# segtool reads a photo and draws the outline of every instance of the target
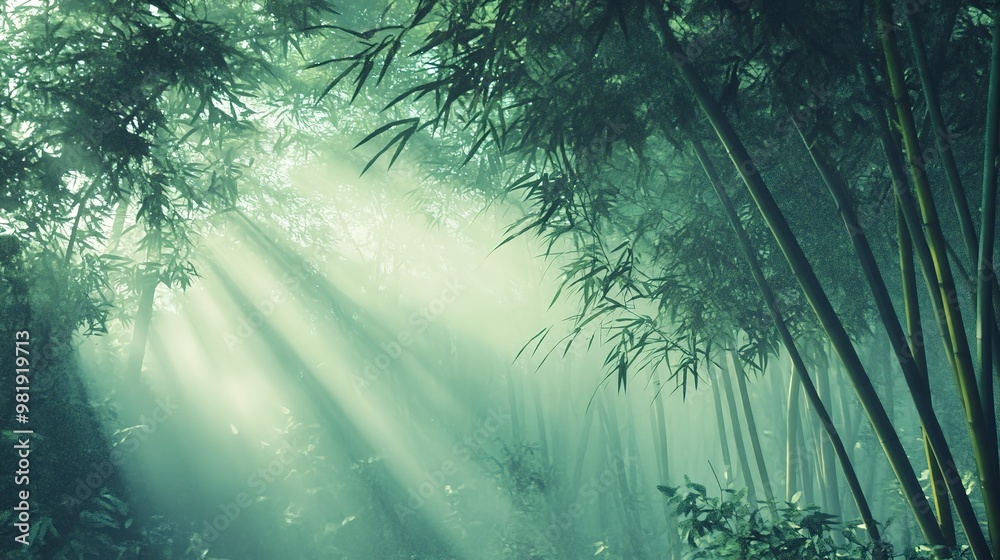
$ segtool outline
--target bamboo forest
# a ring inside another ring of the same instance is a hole
[[[1000,297],[997,201],[1000,164],[1000,0],[7,0],[0,19],[0,420],[0,560],[375,560],[1000,559]]]

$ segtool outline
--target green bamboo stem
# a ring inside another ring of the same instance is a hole
[[[87,203],[101,181],[101,177],[99,176],[92,180],[89,186],[83,191],[78,196],[74,203],[78,207],[68,239],[63,261],[64,267],[68,268],[71,262],[74,247],[77,237],[82,219],[87,211]]]
[[[539,453],[543,464],[549,464],[550,458],[545,417],[542,404],[541,387],[532,392],[532,399],[534,402],[534,409],[537,428],[539,447]]]
[[[866,281],[873,296],[880,318],[903,373],[904,378],[915,405],[922,425],[947,482],[958,513],[974,553],[981,559],[989,558],[989,547],[982,532],[974,509],[966,493],[965,488],[941,427],[932,407],[929,395],[924,394],[924,388],[914,360],[901,350],[909,348],[909,338],[905,335],[864,230],[855,213],[846,183],[829,161],[818,145],[818,141],[808,136],[797,127],[802,140],[839,210],[862,268]]]
[[[115,217],[112,224],[112,228],[107,247],[105,253],[115,253],[118,249],[124,229],[124,224],[127,216],[128,204],[127,199],[122,198],[116,206]]]
[[[923,93],[926,102],[931,123],[934,129],[935,146],[943,164],[959,223],[961,234],[971,261],[976,258],[978,244],[976,231],[955,158],[948,139],[948,128],[945,122],[925,50],[922,32],[913,14],[908,14],[908,29]]]
[[[880,141],[893,181],[894,196],[903,214],[909,232],[921,232],[923,227],[919,214],[907,185],[907,179],[900,156],[900,149],[888,126],[885,114],[881,112],[881,106],[870,68],[864,65],[864,76],[869,94],[878,109],[874,117]],[[911,235],[912,243],[921,266],[922,275],[929,295],[937,325],[941,334],[940,338],[952,371],[957,371],[954,362],[954,354],[941,299],[941,295],[934,273],[934,266],[926,238],[922,235]]]
[[[748,501],[752,510],[757,511],[758,505],[755,483],[749,460],[743,435],[743,430],[730,377],[732,370],[728,371],[721,366],[718,375],[722,382],[728,408],[736,452],[742,474],[746,484]],[[721,362],[725,363],[725,356]]]
[[[995,324],[996,295],[992,290],[996,282],[996,272],[993,265],[996,222],[998,158],[998,142],[1000,138],[1000,2],[994,2],[992,54],[987,104],[987,118],[985,130],[982,197],[982,225],[977,262],[977,330],[980,371],[979,390],[985,425],[984,443],[988,467],[995,484],[1000,484],[1000,458],[998,454],[997,416],[994,392],[994,375],[1000,375],[1000,369],[992,369],[998,357],[996,347],[999,342],[997,331],[993,328]],[[993,502],[988,508],[988,515],[992,511],[990,532],[995,557],[1000,557],[1000,501],[1000,488],[994,487]]]
[[[841,511],[839,485],[833,459],[833,452],[829,441],[823,441],[819,448],[822,466],[823,479],[826,493],[826,512],[837,517],[841,517]],[[833,399],[829,379],[829,361],[821,346],[817,350],[817,358],[815,362],[817,366],[817,378],[820,397],[826,403],[833,404]],[[834,535],[836,539],[840,535]]]
[[[727,431],[723,409],[722,400],[719,388],[716,383],[711,383],[716,416],[716,420],[719,433],[719,437],[724,465],[724,475],[727,485],[733,483],[734,477]]]
[[[777,520],[779,517],[767,467],[759,437],[756,420],[749,397],[746,381],[746,374],[739,356],[734,348],[730,346],[728,353],[731,371],[736,378],[751,444],[768,508],[773,520]]]
[[[801,468],[796,446],[798,430],[801,430],[799,401],[801,389],[801,382],[795,372],[795,367],[792,363],[786,407],[786,457],[785,468],[786,472],[785,497],[786,502],[791,502],[796,490],[797,478]]]
[[[963,189],[957,164],[947,139],[948,129],[945,123],[926,54],[921,30],[914,14],[909,14],[908,27],[923,91],[935,133],[936,148],[941,157],[958,214],[960,226],[970,260],[976,262],[979,273],[976,282],[978,356],[980,367],[980,394],[983,399],[984,422],[987,430],[987,449],[997,448],[996,429],[996,411],[993,399],[993,378],[989,373],[991,364],[996,369],[999,339],[995,319],[998,291],[997,277],[992,265],[994,254],[994,238],[996,219],[996,132],[998,125],[995,107],[1000,70],[996,67],[998,55],[994,53],[990,79],[991,92],[987,102],[987,122],[984,143],[984,163],[982,213],[983,230],[977,241],[971,213]],[[993,479],[1000,481],[1000,474],[993,465]],[[994,49],[997,49],[998,32],[994,31]],[[992,122],[989,116],[993,108]]]
[[[622,505],[622,513],[626,532],[629,536],[632,553],[632,557],[640,560],[644,557],[642,553],[643,547],[641,520],[636,510],[634,497],[626,474],[626,470],[629,464],[634,458],[625,454],[622,444],[616,409],[611,404],[604,402],[611,399],[605,394],[598,397],[599,412],[604,420],[604,427],[611,449],[616,481]]]
[[[942,531],[933,514],[897,434],[843,325],[831,304],[797,240],[763,180],[758,173],[749,154],[722,110],[693,66],[686,63],[688,59],[676,38],[663,10],[656,10],[659,28],[669,55],[708,119],[748,189],[768,227],[777,242],[807,298],[845,365],[864,409],[870,420],[910,507],[925,538],[941,559],[950,557]]]
[[[886,26],[891,19],[891,11],[888,0],[876,0],[880,25],[879,32],[904,145],[925,228],[925,233],[934,263],[952,343],[958,387],[965,411],[983,495],[989,532],[994,542],[1000,542],[1000,497],[997,493],[995,467],[996,446],[990,440],[990,430],[985,425],[985,417],[964,324],[957,300],[954,281],[948,261],[944,239],[926,173],[918,158],[921,151],[894,34]],[[1000,560],[1000,546],[992,558]],[[970,528],[963,522],[967,535]],[[935,455],[941,460],[935,444]],[[952,496],[958,506],[956,495],[953,491]],[[948,467],[942,463],[942,467],[947,473]]]
[[[924,346],[922,340],[916,338],[921,336],[922,328],[913,257],[911,236],[897,198],[895,205],[897,216],[897,225],[899,241],[900,266],[910,355],[916,364],[922,386],[922,396],[927,399],[930,406],[931,393]],[[947,492],[941,470],[935,458],[925,431],[923,442],[928,467],[933,499],[938,519],[946,538],[953,549],[956,545],[955,528]]]
[[[654,400],[654,405],[651,410],[654,426],[655,442],[659,450],[657,456],[659,467],[659,473],[662,484],[671,485],[671,480],[669,458],[670,457],[667,433],[665,410],[663,403],[663,398],[660,393],[662,386],[658,371],[654,370],[652,374],[657,391]],[[667,539],[671,558],[678,558],[680,551],[679,545],[681,541],[676,517],[673,513],[668,503],[664,501],[664,510],[667,527]]]
[[[694,138],[692,146],[716,193],[739,242],[752,274],[792,363],[792,378],[798,380],[832,444],[865,527],[877,550],[881,550],[881,536],[848,452],[830,415],[809,375],[804,361],[798,350],[796,342],[788,329],[776,297],[765,277],[754,248],[741,222],[734,206],[704,148],[698,140]],[[804,492],[806,484],[804,468],[800,468]],[[791,442],[794,434],[790,431],[788,437]],[[791,445],[798,443],[796,438]],[[801,436],[801,425],[798,432]],[[803,454],[797,454],[801,459]]]

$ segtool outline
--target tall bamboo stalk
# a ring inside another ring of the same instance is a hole
[[[1000,495],[997,491],[996,448],[990,437],[990,430],[985,425],[985,416],[960,310],[957,302],[955,286],[948,260],[944,239],[926,173],[918,158],[921,151],[894,33],[891,28],[891,11],[888,0],[876,0],[879,32],[904,145],[925,228],[925,233],[934,263],[955,356],[954,363],[956,380],[965,411],[983,495],[989,532],[994,543],[1000,542]],[[956,493],[950,490],[961,518],[962,513]],[[944,462],[935,444],[935,452],[940,464]],[[1000,559],[1000,546],[992,557],[996,560]],[[949,466],[941,464],[947,479]],[[963,519],[963,525],[968,535],[970,528]]]
[[[719,438],[724,464],[724,471],[723,475],[728,485],[732,483],[735,478],[733,472],[729,442],[722,402],[721,392],[717,383],[712,382],[711,387],[715,409]],[[712,375],[711,370],[709,370],[710,378]]]
[[[945,122],[924,47],[923,35],[914,14],[908,14],[908,31],[928,112],[934,131],[933,135],[937,152],[943,164],[958,219],[962,237],[971,258],[975,258],[977,245],[976,234],[971,212],[966,198],[957,164],[948,137],[948,128]]]
[[[984,422],[987,432],[985,437],[987,449],[997,449],[996,420],[996,407],[993,397],[993,377],[989,373],[996,365],[998,347],[1000,343],[995,318],[998,301],[997,275],[993,265],[996,216],[996,151],[998,125],[996,108],[1000,78],[997,25],[995,16],[992,60],[987,105],[987,119],[984,143],[984,165],[982,197],[982,230],[978,242],[956,162],[948,140],[948,132],[934,86],[934,80],[924,49],[922,33],[914,14],[909,14],[908,27],[923,91],[932,123],[935,129],[936,146],[941,157],[956,206],[962,232],[970,259],[975,261],[979,272],[976,283],[978,356],[980,367],[980,394],[983,400]],[[994,479],[1000,484],[1000,473],[993,465]],[[994,453],[991,460],[998,459]]]
[[[589,445],[591,428],[593,422],[594,412],[593,408],[589,407],[585,411],[582,420],[583,423],[579,443],[576,447],[577,451],[577,456],[572,473],[572,476],[570,488],[578,489],[580,486],[585,466],[586,454]]]
[[[809,375],[802,357],[784,319],[776,297],[765,277],[754,248],[740,220],[735,208],[702,144],[694,137],[692,146],[718,197],[729,222],[736,235],[755,282],[763,298],[783,344],[788,352],[792,363],[792,375],[797,377],[833,445],[850,490],[868,533],[880,554],[875,558],[884,558],[885,551],[878,528],[854,468],[838,432]],[[804,445],[802,445],[798,456],[805,462]],[[806,491],[807,480],[803,473],[803,492]],[[712,370],[708,368],[710,376]]]
[[[787,409],[786,416],[786,458],[785,467],[786,473],[785,500],[791,503],[797,487],[796,475],[801,476],[801,467],[800,456],[797,449],[797,442],[798,432],[801,428],[800,423],[800,413],[799,402],[801,387],[801,382],[796,375],[794,370],[795,366],[791,364],[792,368],[786,405]]]
[[[992,369],[998,357],[996,347],[998,334],[994,328],[995,323],[996,295],[992,290],[997,278],[993,263],[996,222],[997,175],[1000,162],[998,147],[1000,140],[1000,2],[994,2],[992,55],[987,105],[987,116],[984,146],[982,201],[982,226],[977,263],[977,330],[980,371],[979,388],[985,424],[984,444],[988,453],[989,469],[996,483],[1000,485],[1000,457],[998,451],[997,419],[994,375],[1000,376],[1000,369]],[[989,526],[995,557],[1000,557],[1000,504],[993,502],[993,523]],[[1000,488],[995,488],[994,499],[1000,501]]]
[[[931,393],[924,346],[922,339],[922,329],[913,258],[911,236],[902,213],[898,200],[896,200],[897,225],[899,241],[900,268],[909,342],[909,353],[917,367],[923,387],[922,397],[931,400]],[[925,432],[923,442],[935,508],[939,522],[950,546],[956,546],[955,527],[941,470],[936,460]]]
[[[819,447],[822,464],[822,479],[824,483],[826,498],[826,512],[839,518],[842,514],[839,497],[840,495],[837,474],[833,459],[833,452],[830,442],[824,439]],[[829,361],[820,347],[817,352],[817,377],[820,396],[829,407],[834,403],[830,388],[829,371]]]
[[[515,374],[512,370],[505,371],[511,417],[512,442],[516,445],[522,441],[521,428],[521,420],[519,415],[518,396],[518,392],[516,387],[514,378]]]
[[[117,204],[111,232],[105,253],[113,253],[117,251],[124,229],[124,224],[127,216],[128,204],[128,200],[123,198]]]
[[[629,535],[633,558],[641,560],[644,556],[641,522],[635,507],[635,500],[626,473],[629,464],[635,458],[627,455],[623,449],[617,417],[617,412],[612,403],[604,403],[611,398],[606,393],[598,397],[598,409],[604,421],[605,430],[612,453],[611,459],[621,501],[625,533]]]
[[[662,484],[671,485],[670,465],[669,461],[670,453],[667,435],[665,411],[661,393],[661,382],[658,371],[654,370],[652,374],[657,392],[654,398],[654,402],[651,408],[651,418],[653,422],[654,444],[657,449],[657,457],[659,469],[659,476]],[[677,520],[669,503],[664,500],[663,504],[667,530],[667,543],[670,550],[670,558],[678,558],[680,553],[680,538]]]
[[[864,231],[855,213],[846,182],[833,166],[814,138],[806,134],[796,125],[805,146],[837,206],[849,235],[870,290],[874,298],[881,322],[890,341],[917,410],[928,440],[943,471],[962,523],[977,558],[989,558],[988,553],[989,548],[982,533],[974,510],[966,492],[959,472],[928,396],[922,394],[924,389],[915,363],[905,350],[909,344]],[[953,337],[953,343],[960,344],[959,340]],[[962,359],[956,354],[956,362]]]
[[[771,483],[759,436],[756,420],[748,393],[746,381],[746,374],[738,354],[734,347],[728,349],[729,366],[736,379],[748,432],[758,471],[770,514],[774,520],[778,520],[778,513]]]
[[[541,387],[536,386],[532,396],[534,403],[535,414],[538,433],[539,451],[543,464],[548,465],[550,460],[547,432],[545,418],[542,404]]]
[[[721,381],[726,399],[737,457],[742,475],[746,483],[748,501],[752,510],[757,511],[758,505],[755,483],[746,448],[741,421],[731,380],[729,376],[732,370],[727,371],[720,366],[718,377]],[[721,362],[725,363],[725,356]],[[709,366],[709,370],[713,369]]]
[[[157,272],[151,271],[143,274],[140,279],[140,294],[136,316],[134,321],[133,332],[126,370],[126,374],[129,379],[138,380],[140,376],[148,339],[148,334],[152,316],[152,311],[156,287],[159,283],[159,277]]]
[[[923,228],[922,222],[908,186],[898,143],[887,122],[886,115],[878,108],[874,119],[883,151],[892,177],[894,196],[901,211],[908,230],[912,232],[921,232]],[[945,354],[953,372],[955,369],[951,338],[948,333],[948,327],[934,270],[934,266],[927,240],[924,235],[910,235],[912,245],[921,267],[922,276],[932,305],[935,320],[941,334],[940,339],[944,347]],[[871,69],[864,63],[863,74],[869,95],[876,107],[882,107]]]
[[[672,30],[663,10],[656,10],[660,32],[669,55],[715,131],[748,189],[768,227],[781,249],[795,276],[846,367],[859,398],[877,434],[912,511],[917,519],[925,538],[941,559],[950,557],[943,534],[932,513],[908,458],[846,331],[819,282],[801,247],[755,166],[752,159],[724,113],[694,67],[687,63],[688,59]]]

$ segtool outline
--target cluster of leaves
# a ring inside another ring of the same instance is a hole
[[[298,47],[302,30],[334,11],[326,1],[275,0],[254,6],[225,2],[117,2],[68,0],[7,6],[0,31],[5,37],[0,68],[5,84],[4,102],[0,106],[4,132],[0,142],[0,231],[18,237],[27,265],[35,274],[58,277],[54,292],[80,293],[93,304],[70,309],[69,323],[102,331],[112,302],[135,287],[136,278],[155,271],[162,283],[184,289],[195,274],[191,250],[200,221],[235,204],[239,185],[253,159],[247,150],[256,136],[254,117],[261,98],[280,97],[288,46]]]
[[[265,182],[250,183],[254,148],[262,136],[260,121],[277,126],[271,108],[303,93],[285,92],[290,69],[289,51],[305,45],[303,30],[334,13],[327,0],[271,0],[254,4],[223,1],[171,1],[50,0],[4,5],[0,26],[0,75],[5,86],[0,107],[0,247],[1,330],[30,330],[35,353],[34,370],[43,374],[34,397],[41,403],[31,421],[59,450],[57,464],[39,463],[43,478],[55,466],[66,480],[33,498],[40,529],[51,519],[52,533],[22,554],[50,557],[58,547],[69,558],[161,557],[147,550],[136,552],[138,544],[155,545],[159,529],[137,521],[132,527],[106,525],[106,501],[93,501],[81,512],[66,513],[57,491],[109,452],[96,422],[84,421],[93,410],[74,367],[74,334],[80,326],[85,334],[107,332],[117,312],[123,328],[128,330],[143,279],[152,273],[160,284],[183,289],[195,278],[195,246],[200,232],[213,225],[212,217],[235,206],[247,187],[267,188]],[[195,530],[173,537],[180,547],[169,555],[180,559]],[[203,558],[204,547],[191,555]],[[121,349],[121,337],[111,342]]]
[[[106,488],[89,501],[80,513],[80,523],[71,527],[64,535],[59,531],[50,516],[42,515],[34,522],[30,534],[31,548],[26,549],[19,547],[7,551],[3,556],[4,560],[17,560],[43,557],[55,560],[88,560],[96,558],[120,560],[192,560],[205,558],[207,550],[190,531],[185,532],[176,524],[161,516],[154,516],[141,525],[136,522],[128,504]],[[9,522],[9,512],[5,512],[5,521]]]
[[[541,508],[547,494],[552,491],[552,487],[556,482],[552,466],[544,460],[537,445],[521,443],[514,445],[503,445],[499,459],[493,459],[498,467],[495,476],[502,487],[507,490],[514,504],[520,509],[529,510]]]
[[[361,143],[384,139],[375,159],[386,154],[391,164],[423,130],[464,144],[464,153],[455,163],[497,163],[493,193],[526,201],[531,211],[511,227],[506,241],[528,232],[548,238],[548,254],[565,259],[562,295],[580,299],[582,312],[573,318],[568,345],[594,320],[604,324],[603,341],[610,341],[609,374],[620,378],[640,366],[665,364],[668,351],[686,356],[686,368],[667,365],[681,384],[698,374],[699,353],[706,345],[741,329],[750,343],[747,353],[762,357],[773,350],[775,338],[769,317],[728,231],[730,227],[690,151],[691,141],[711,142],[657,32],[657,12],[664,12],[704,78],[720,90],[719,101],[739,127],[750,131],[759,142],[754,166],[767,174],[799,237],[850,331],[859,336],[867,333],[871,309],[852,256],[846,236],[830,236],[841,229],[833,206],[810,187],[819,182],[795,129],[821,130],[846,175],[851,176],[863,218],[884,229],[885,175],[873,176],[871,167],[880,168],[870,123],[874,107],[858,71],[858,63],[873,64],[863,47],[870,17],[851,6],[775,7],[749,4],[571,1],[547,5],[511,0],[478,3],[444,0],[423,0],[394,22],[395,9],[382,14],[378,23],[362,31],[343,30],[360,41],[355,55],[319,60],[315,67],[338,67],[326,91],[350,81],[350,97],[358,97],[367,85],[385,85],[390,66],[424,74],[424,80],[399,86],[389,108],[409,101],[408,114],[375,128]],[[753,216],[755,212],[746,194],[733,199],[794,334],[812,337],[816,324],[768,231]],[[952,28],[935,29],[933,48],[946,49]],[[973,45],[961,38],[981,62],[984,40]],[[890,256],[893,244],[877,242],[877,249]],[[981,28],[959,17],[960,28]]]
[[[710,497],[705,487],[686,478],[685,486],[679,487],[657,486],[669,503],[674,506],[681,530],[688,547],[688,558],[731,558],[743,560],[762,558],[781,560],[829,560],[837,558],[868,559],[886,559],[892,557],[892,547],[887,543],[867,543],[857,538],[851,529],[842,530],[845,545],[836,544],[833,534],[837,529],[836,518],[814,506],[800,508],[791,502],[778,509],[780,519],[770,520],[760,510],[751,510],[747,502],[745,490],[724,489],[721,497]],[[919,557],[931,558],[930,554]]]

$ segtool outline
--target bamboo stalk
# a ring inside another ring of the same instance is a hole
[[[659,469],[659,477],[662,484],[670,485],[671,481],[669,460],[670,456],[666,425],[665,411],[662,400],[659,372],[654,369],[652,375],[657,391],[651,411],[651,420],[653,424],[654,444],[657,449],[657,461]],[[665,500],[663,503],[667,534],[667,542],[670,552],[670,559],[679,558],[681,541],[676,517],[670,505]]]
[[[996,349],[1000,337],[995,329],[996,294],[992,290],[997,278],[993,264],[997,203],[997,176],[1000,159],[998,155],[998,143],[1000,139],[1000,63],[1000,2],[994,2],[992,54],[987,105],[987,120],[985,129],[982,198],[982,225],[977,262],[977,330],[980,371],[979,390],[985,425],[984,443],[990,472],[996,484],[1000,484],[1000,457],[998,451],[997,419],[994,375],[1000,375],[1000,369],[993,369],[999,356]],[[1000,499],[1000,488],[994,487],[994,502],[988,506],[988,515],[992,511],[990,532],[995,558],[1000,557],[1000,505],[995,501]]]
[[[801,476],[801,464],[799,460],[800,456],[797,451],[797,436],[800,429],[800,413],[799,402],[801,387],[801,383],[794,371],[795,367],[792,363],[787,401],[786,426],[786,461],[785,465],[786,483],[785,500],[791,503],[796,489],[796,475]]]
[[[532,399],[534,403],[534,409],[538,435],[539,451],[540,456],[544,465],[550,464],[550,457],[547,433],[546,425],[541,396],[542,388],[536,385],[532,395]]]
[[[729,365],[736,379],[751,444],[768,508],[773,520],[779,519],[775,500],[759,436],[756,420],[747,390],[746,375],[739,356],[731,346],[728,350]]]
[[[723,475],[728,485],[733,483],[735,478],[733,473],[728,436],[720,391],[718,385],[713,380],[711,387],[715,407],[716,419],[724,465],[724,471]],[[709,369],[709,376],[712,377],[713,373]]]
[[[756,494],[755,482],[750,465],[743,434],[743,430],[738,411],[734,391],[728,374],[735,373],[731,370],[727,371],[720,366],[718,375],[721,380],[726,398],[738,461],[746,484],[748,501],[753,512],[759,508]],[[725,357],[722,362],[725,363]]]
[[[908,29],[919,76],[931,123],[934,129],[933,135],[936,149],[942,161],[958,219],[963,240],[971,259],[975,259],[978,247],[977,238],[971,212],[966,198],[957,164],[948,139],[948,128],[945,122],[924,47],[922,32],[913,14],[908,14]]]
[[[632,557],[641,560],[644,556],[643,551],[641,521],[635,507],[635,500],[626,474],[629,463],[635,459],[625,453],[622,444],[616,409],[604,402],[611,399],[605,394],[597,397],[599,410],[604,422],[604,426],[612,453],[611,459],[622,506],[623,521],[626,529],[625,533],[629,535]]]
[[[955,286],[948,260],[942,231],[926,174],[917,157],[921,152],[895,37],[888,26],[892,16],[888,0],[876,0],[879,22],[879,32],[906,153],[924,224],[928,242],[942,296],[945,314],[955,355],[956,376],[961,399],[963,403],[983,495],[989,532],[994,542],[1000,541],[1000,496],[997,491],[995,469],[996,446],[990,440],[990,430],[985,425],[985,416],[960,310],[955,297]],[[955,492],[951,493],[958,509],[959,499]],[[986,555],[979,551],[976,557],[989,558],[987,547]],[[1000,546],[992,557],[1000,560]],[[967,536],[972,528],[963,521]],[[942,459],[935,444],[935,454],[941,463]],[[947,473],[949,466],[942,463],[942,468]]]
[[[927,437],[943,471],[964,529],[977,558],[989,558],[989,548],[979,526],[977,517],[968,496],[942,429],[931,405],[929,396],[925,394],[915,362],[903,350],[908,348],[909,342],[901,327],[900,321],[864,231],[854,211],[845,180],[837,172],[814,139],[808,136],[796,125],[805,146],[837,206],[856,252],[866,280],[873,295],[880,318],[901,369]]]
[[[829,440],[823,440],[819,448],[822,465],[822,469],[827,501],[826,512],[840,517],[842,513],[839,498],[840,493],[836,470],[833,461],[833,451]],[[817,379],[820,398],[831,407],[833,402],[829,379],[829,362],[820,346],[817,350]]]
[[[755,251],[734,207],[701,143],[694,138],[692,146],[716,193],[739,242],[752,274],[764,300],[784,346],[788,352],[792,363],[792,373],[799,381],[821,422],[822,426],[833,446],[865,527],[877,550],[884,552],[881,536],[855,470],[831,417],[823,403],[809,375],[802,357],[784,319],[776,298],[764,275]],[[806,489],[805,470],[802,468],[803,493]],[[804,444],[798,456],[804,460]],[[789,440],[794,436],[789,432]]]
[[[708,119],[748,189],[768,227],[778,244],[825,331],[829,336],[846,367],[863,407],[878,435],[884,451],[892,466],[910,508],[917,519],[925,538],[941,559],[950,557],[943,534],[932,513],[908,458],[846,331],[819,282],[803,251],[740,139],[696,70],[684,61],[689,60],[677,40],[663,11],[656,10],[660,31],[669,55]]]
[[[906,316],[910,355],[916,364],[922,385],[922,393],[930,405],[931,393],[925,353],[923,341],[918,338],[922,336],[922,329],[913,258],[911,236],[897,198],[896,207],[902,287]],[[945,536],[952,548],[956,547],[955,527],[941,470],[935,458],[925,431],[923,441],[929,472],[929,476],[936,514]]]

